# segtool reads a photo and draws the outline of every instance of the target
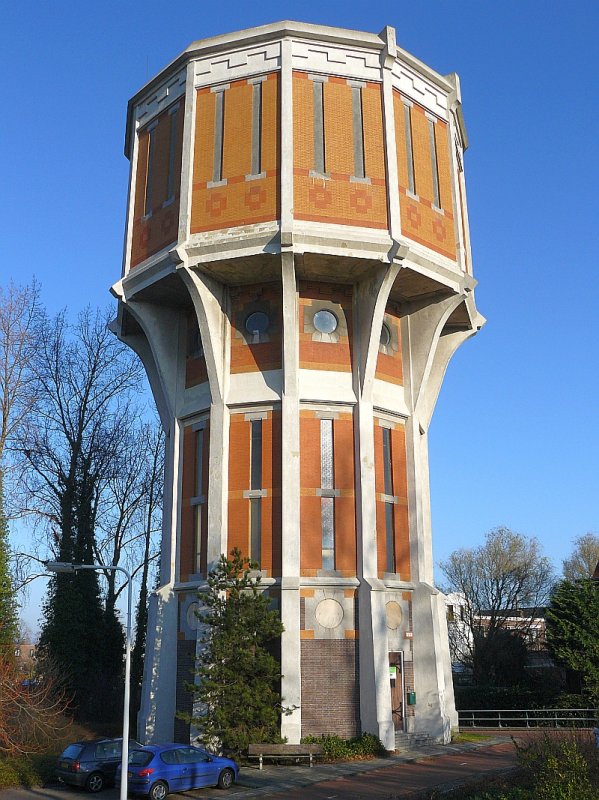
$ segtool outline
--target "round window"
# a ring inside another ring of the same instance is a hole
[[[313,325],[316,330],[322,333],[329,334],[334,332],[338,325],[337,317],[331,311],[324,309],[326,310],[320,310],[316,312],[313,318]]]
[[[265,333],[269,326],[269,316],[264,312],[259,311],[251,313],[246,319],[245,326],[247,332],[252,335],[257,335]]]
[[[380,345],[384,347],[389,345],[391,341],[391,332],[389,326],[385,323],[383,323],[381,331],[380,340]]]

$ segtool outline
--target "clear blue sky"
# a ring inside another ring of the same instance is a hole
[[[120,275],[128,164],[122,153],[127,99],[193,40],[286,18],[377,32],[388,24],[396,27],[398,44],[443,74],[455,71],[461,76],[465,119],[470,139],[466,170],[478,309],[489,319],[484,331],[463,346],[451,362],[430,431],[430,459],[435,560],[443,559],[455,547],[477,545],[489,529],[501,524],[539,538],[558,569],[577,535],[599,530],[598,321],[599,269],[599,69],[599,4],[594,0],[566,3],[561,0],[420,0],[409,2],[291,2],[231,3],[131,1],[3,3],[0,39],[3,108],[0,129],[0,284],[11,276],[24,283],[34,275],[42,282],[44,301],[52,312],[66,304],[73,313],[84,305],[109,303],[108,288]]]

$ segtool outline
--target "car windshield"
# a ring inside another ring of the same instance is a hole
[[[139,766],[144,766],[148,764],[154,755],[150,752],[135,750],[130,752],[128,762],[130,765]]]
[[[67,758],[76,759],[80,754],[82,750],[82,745],[78,744],[72,744],[67,746],[65,750],[61,753],[61,758]]]

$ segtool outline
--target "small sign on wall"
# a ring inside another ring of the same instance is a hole
[[[389,676],[391,680],[396,680],[397,676],[397,667],[394,665],[390,665],[389,668]]]

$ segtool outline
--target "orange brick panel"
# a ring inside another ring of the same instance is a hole
[[[242,340],[231,341],[231,355],[230,372],[233,374],[280,369],[282,364],[281,342],[279,337],[273,337],[270,342],[247,344]]]
[[[244,419],[244,414],[231,415],[230,423],[229,466],[229,492],[249,490],[250,468],[250,423]]]
[[[280,162],[279,131],[279,82],[277,73],[270,73],[262,85],[262,150],[261,154],[262,162],[261,166],[263,171],[270,172],[278,171]]]
[[[356,538],[355,515],[355,498],[351,497],[336,497],[334,501],[335,535],[335,568],[348,572],[353,575],[356,571]]]
[[[212,181],[213,175],[214,130],[215,118],[215,93],[208,91],[200,91],[197,93],[196,108],[195,143],[194,152],[193,183]],[[192,226],[195,221],[192,217]]]
[[[353,420],[346,420],[338,419],[333,422],[334,454],[334,477],[335,487],[342,490],[347,490],[354,491],[355,481],[354,450],[354,443]]]
[[[306,73],[294,72],[293,79],[293,94],[294,168],[309,170],[314,169],[314,150],[313,129],[314,123],[313,100],[313,82],[308,79]]]
[[[273,560],[273,498],[270,496],[261,498],[261,520],[262,524],[261,533],[261,556],[260,565],[261,569],[267,571],[268,575],[272,576]]]
[[[301,552],[300,559],[301,573],[306,575],[305,570],[317,570],[322,569],[322,534],[321,511],[321,498],[317,496],[302,496],[300,500],[300,548]]]
[[[404,117],[404,105],[401,100],[399,93],[395,91],[393,93],[393,100],[395,131],[397,156],[397,164],[399,185],[407,189],[408,185],[407,152],[406,135]]]
[[[407,505],[401,503],[394,505],[394,514],[395,556],[396,564],[395,571],[400,574],[402,580],[411,580],[410,551],[409,518]]]
[[[377,559],[378,573],[380,578],[387,571],[386,556],[386,528],[385,505],[382,501],[376,500],[376,537]]]
[[[184,428],[183,437],[182,495],[181,522],[181,529],[179,550],[180,570],[180,580],[185,581],[193,571],[194,541],[194,509],[190,504],[190,499],[195,495],[195,454],[196,434],[189,425]]]
[[[349,179],[350,175],[344,176],[340,179],[320,179],[296,172],[294,176],[294,214],[297,219],[308,220],[379,229],[387,229],[387,199],[385,185],[375,184],[351,183]]]
[[[176,242],[178,234],[179,210],[178,197],[174,202],[165,208],[160,208],[147,219],[141,218],[133,221],[131,257],[131,267],[134,267],[152,255],[158,252],[167,246]]]
[[[348,176],[355,174],[353,141],[352,104],[352,89],[346,82],[340,83],[329,80],[323,84],[324,121],[325,141],[325,168],[328,173],[341,173]]]
[[[368,177],[386,181],[386,176],[384,152],[383,123],[380,86],[376,84],[368,84],[362,91],[363,133],[364,142],[365,172]]]
[[[416,194],[430,202],[433,202],[433,185],[429,130],[429,122],[423,109],[419,106],[413,105],[411,110],[412,136]]]
[[[267,175],[266,177],[246,182],[244,174],[228,180],[228,185],[207,188],[204,182],[194,183],[192,195],[192,213],[191,232],[194,233],[270,221],[277,219],[278,213],[278,175]]]
[[[435,138],[436,144],[441,206],[444,209],[453,212],[453,202],[451,188],[451,174],[448,127],[443,121],[437,121],[435,127]]]
[[[186,389],[208,381],[207,367],[204,357],[200,357],[198,358],[188,358],[186,362]]]
[[[405,499],[407,496],[407,474],[406,457],[405,428],[401,425],[397,425],[391,432],[391,450],[392,462],[393,490],[394,494]]]
[[[375,471],[375,490],[377,494],[383,494],[385,490],[384,481],[383,441],[383,430],[380,425],[375,423],[374,430]]]
[[[146,130],[139,134],[136,176],[134,210],[134,220],[140,219],[144,214],[146,182],[148,160],[149,148],[149,134]]]
[[[230,553],[233,548],[238,548],[244,556],[249,556],[248,547],[249,549],[249,500],[243,499],[229,499],[228,508],[228,552]]]
[[[402,231],[403,235],[441,254],[454,261],[456,260],[456,253],[454,221],[451,215],[447,212],[443,214],[432,209],[429,204],[422,203],[408,197],[400,191],[400,207]]]
[[[227,178],[251,174],[252,118],[252,103],[253,87],[245,81],[236,81],[231,83],[229,87],[224,94],[224,129],[223,152],[223,177]]]
[[[300,421],[300,478],[302,490],[319,488],[321,484],[320,419],[306,417],[302,411]],[[318,510],[319,529],[320,531],[320,506]]]
[[[282,500],[281,495],[281,463],[282,441],[281,416],[280,411],[274,411],[271,416],[272,420],[271,432],[272,442],[270,452],[263,453],[263,465],[266,460],[270,462],[265,473],[265,477],[270,474],[273,493],[272,504],[272,576],[280,576],[282,568],[282,551],[281,532],[282,528],[281,509]]]
[[[385,353],[379,351],[377,359],[376,377],[393,383],[399,385],[403,385],[403,368],[401,342],[401,320],[399,316],[392,313],[388,306],[387,311],[387,317],[385,322],[392,327],[392,332],[397,339],[398,351]]]
[[[153,212],[160,208],[163,202],[167,199],[166,194],[170,132],[170,120],[169,116],[165,114],[161,114],[158,119],[158,123],[153,133],[155,138],[154,143],[153,171],[152,182],[151,207]]]

